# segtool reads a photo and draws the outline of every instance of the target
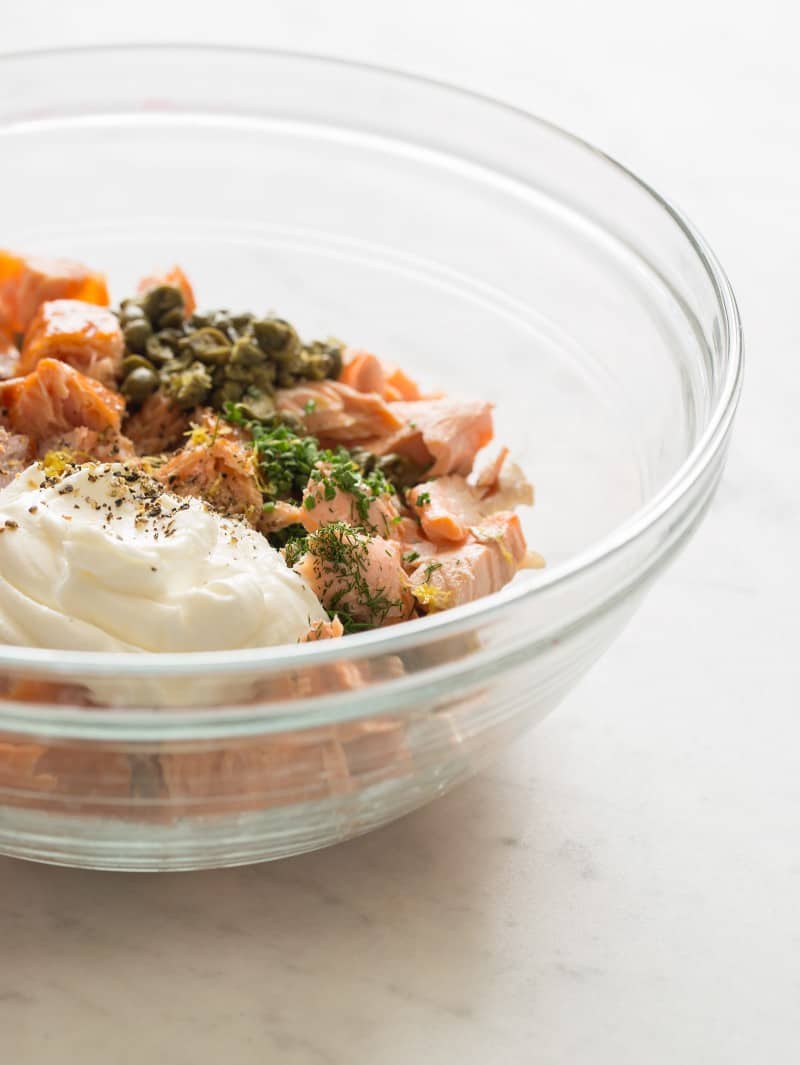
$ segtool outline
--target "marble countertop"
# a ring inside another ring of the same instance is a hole
[[[682,206],[716,248],[739,294],[749,346],[748,380],[727,474],[716,504],[696,539],[657,587],[628,630],[561,708],[485,774],[434,805],[372,836],[295,860],[238,870],[155,876],[91,874],[0,859],[0,1058],[11,1065],[127,1063],[341,1065],[540,1063],[547,1065],[787,1064],[800,1059],[800,657],[798,653],[800,386],[797,249],[800,242],[800,136],[796,14],[779,1],[764,0],[740,17],[724,2],[677,2],[658,11],[638,3],[531,5],[499,0],[465,20],[457,0],[409,0],[390,9],[351,0],[280,0],[264,6],[228,0],[224,25],[187,5],[59,5],[29,0],[4,29],[3,49],[131,38],[237,41],[344,54],[460,82],[542,113],[609,150]]]

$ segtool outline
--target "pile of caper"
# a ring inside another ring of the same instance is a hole
[[[118,312],[125,343],[121,390],[133,408],[159,389],[183,410],[206,404],[221,411],[228,402],[239,404],[250,417],[266,419],[275,412],[274,391],[306,381],[337,377],[341,371],[343,344],[333,340],[303,344],[294,328],[283,319],[218,310],[184,316],[182,292],[176,287],[160,284],[139,297],[123,301]]]

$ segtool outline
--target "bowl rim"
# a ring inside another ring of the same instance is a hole
[[[724,446],[741,393],[744,364],[744,343],[739,309],[730,281],[713,250],[686,216],[633,171],[590,142],[551,121],[501,99],[436,78],[389,66],[320,53],[245,45],[139,41],[0,52],[0,68],[30,61],[127,53],[178,52],[290,60],[352,70],[450,94],[535,125],[585,151],[634,184],[671,217],[688,242],[710,280],[725,327],[727,346],[724,379],[704,430],[672,477],[642,506],[603,537],[564,562],[542,571],[536,585],[509,585],[498,592],[455,609],[386,628],[349,636],[347,641],[320,641],[308,644],[201,652],[94,652],[22,647],[0,643],[0,667],[19,672],[27,669],[40,676],[75,673],[85,676],[124,675],[127,679],[195,674],[202,662],[202,672],[229,675],[256,670],[269,674],[304,663],[322,665],[343,657],[362,659],[374,653],[392,654],[433,637],[449,637],[470,628],[476,620],[488,621],[513,603],[530,600],[550,590],[575,582],[642,538],[689,493]],[[8,123],[0,118],[0,131]]]

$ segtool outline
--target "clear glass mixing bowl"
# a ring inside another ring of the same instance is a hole
[[[496,404],[497,431],[537,484],[537,504],[526,523],[529,541],[549,562],[491,598],[421,621],[330,643],[203,655],[102,655],[0,646],[0,852],[53,862],[116,869],[178,869],[251,862],[319,847],[371,829],[424,803],[475,771],[513,737],[542,719],[613,639],[652,582],[700,522],[720,477],[741,380],[742,342],[734,295],[714,256],[685,219],[644,184],[601,153],[539,119],[456,89],[392,72],[307,56],[199,47],[131,47],[7,56],[0,63],[0,244],[25,250],[74,256],[107,271],[118,298],[149,268],[178,261],[189,271],[202,303],[278,310],[309,335],[338,335],[399,361],[427,385],[490,397]]]

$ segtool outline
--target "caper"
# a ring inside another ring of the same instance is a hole
[[[238,406],[246,417],[264,421],[272,417],[276,409],[274,401],[271,396],[249,389],[242,398]]]
[[[124,325],[130,322],[142,320],[146,318],[144,310],[138,301],[134,300],[124,300],[120,307],[120,318]]]
[[[231,367],[237,366],[248,368],[257,366],[266,362],[266,354],[251,340],[244,336],[236,341],[232,348],[230,361]]]
[[[155,334],[148,339],[145,346],[145,353],[155,366],[159,367],[174,358],[174,353],[171,347],[163,341],[159,335]]]
[[[236,403],[241,399],[245,391],[245,386],[243,383],[230,380],[226,380],[223,385],[214,392],[212,396],[212,404],[217,408],[222,409],[226,403]]]
[[[146,359],[139,355],[133,354],[124,358],[121,365],[121,369],[123,378],[137,368],[144,368],[149,370],[153,369],[152,364]]]
[[[185,409],[189,409],[205,402],[212,385],[212,381],[205,366],[199,362],[194,362],[186,369],[162,378],[166,385],[166,390],[179,406]]]
[[[331,346],[327,349],[328,361],[328,369],[327,376],[332,379],[337,379],[341,374],[343,367],[343,348],[340,346]]]
[[[325,379],[328,375],[328,361],[324,355],[312,355],[305,360],[304,375],[310,379],[319,381]]]
[[[154,370],[146,366],[137,366],[126,376],[121,386],[122,393],[133,402],[141,402],[158,388],[158,378]]]
[[[231,346],[226,336],[218,328],[204,327],[179,340],[178,346],[180,351],[190,351],[194,357],[204,362],[215,364],[221,364],[227,361],[231,354]]]
[[[143,317],[127,321],[123,328],[123,335],[126,346],[128,350],[141,354],[145,352],[147,341],[152,335],[152,329],[148,321]]]
[[[160,330],[158,335],[162,343],[170,347],[173,352],[177,353],[181,342],[185,335],[183,328],[167,327]]]
[[[253,319],[252,327],[259,346],[265,353],[277,355],[281,353],[290,353],[301,346],[296,332],[290,324],[283,319],[273,318]]]
[[[167,376],[190,368],[195,361],[190,350],[179,354],[171,358],[163,364],[160,371],[163,376]]]
[[[266,363],[252,368],[251,378],[253,387],[259,391],[271,394],[274,392],[274,385],[276,374],[276,368],[272,363]]]
[[[164,312],[160,315],[159,324],[161,328],[180,327],[183,323],[184,319],[182,307],[177,307]]]
[[[337,341],[331,340],[327,341],[315,341],[303,348],[309,359],[309,363],[312,368],[310,375],[317,379],[326,378],[337,378],[341,373],[343,361],[342,357],[343,345]]]
[[[158,285],[146,292],[141,299],[141,304],[148,319],[155,328],[160,328],[164,325],[176,323],[167,323],[162,319],[177,309],[181,312],[181,318],[184,304],[182,292],[177,287],[168,285]]]

